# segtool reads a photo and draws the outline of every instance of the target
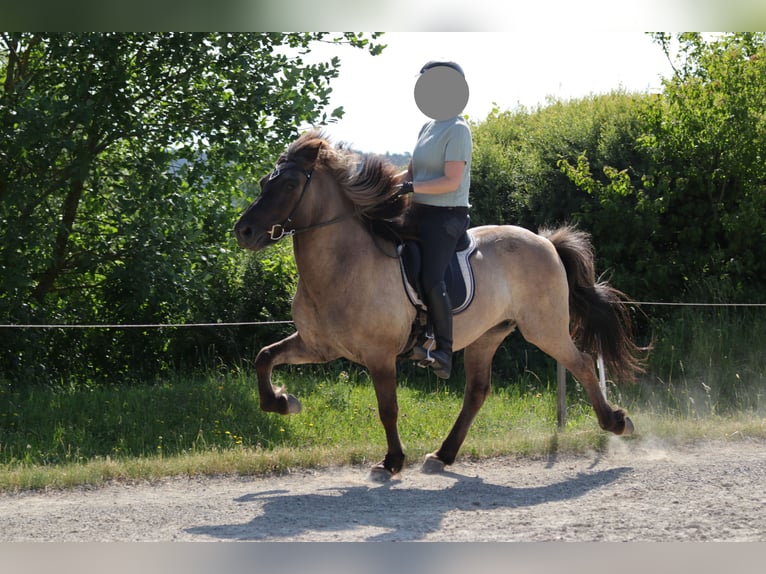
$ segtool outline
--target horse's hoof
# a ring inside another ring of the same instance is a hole
[[[301,412],[302,408],[301,402],[294,396],[290,394],[286,394],[287,405],[287,409],[286,414],[297,414]]]
[[[633,424],[630,418],[626,416],[624,420],[625,424],[625,426],[622,434],[625,436],[628,436],[633,434],[635,429]]]
[[[369,479],[373,482],[380,483],[385,483],[391,480],[394,474],[381,463],[374,466],[370,469]]]
[[[444,462],[436,455],[432,453],[426,455],[422,468],[422,472],[428,474],[438,474],[443,472],[446,466]]]

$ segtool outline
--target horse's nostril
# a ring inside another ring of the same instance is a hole
[[[234,230],[235,234],[238,239],[247,239],[251,238],[253,233],[252,228],[248,225],[236,225]]]

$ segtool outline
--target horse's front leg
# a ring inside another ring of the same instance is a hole
[[[285,393],[283,388],[274,388],[271,382],[271,375],[274,366],[285,364],[321,363],[330,360],[316,351],[307,346],[297,331],[285,339],[261,349],[256,357],[255,364],[258,382],[258,387],[261,409],[267,412],[276,412],[283,415],[299,413],[301,409],[301,403],[295,396]]]
[[[387,443],[387,453],[384,460],[375,465],[371,469],[371,479],[378,481],[386,481],[400,472],[404,465],[405,456],[398,431],[398,405],[396,393],[396,361],[394,357],[383,366],[373,367],[368,365],[373,383],[377,399],[379,416],[385,432]]]

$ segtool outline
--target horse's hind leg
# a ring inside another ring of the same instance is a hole
[[[596,374],[593,358],[589,355],[579,351],[572,342],[566,354],[555,358],[578,380],[585,390],[597,416],[601,428],[619,435],[633,433],[633,425],[623,409],[612,407],[607,401],[603,393]]]
[[[630,434],[633,430],[633,425],[623,409],[612,407],[607,401],[601,389],[595,369],[593,358],[589,355],[578,350],[569,334],[567,325],[561,325],[555,330],[556,322],[551,319],[549,323],[537,323],[548,325],[545,329],[536,330],[520,328],[526,340],[535,345],[563,365],[578,380],[585,390],[597,416],[600,427],[617,435]]]
[[[284,339],[261,349],[256,358],[255,363],[258,382],[258,387],[261,409],[267,412],[276,412],[280,414],[295,414],[301,411],[301,405],[297,398],[292,395],[284,393],[282,388],[275,389],[271,382],[271,376],[274,365],[287,364],[323,363],[335,357],[326,357],[306,345],[298,332],[297,332]]]
[[[465,349],[464,356],[464,363],[466,374],[466,381],[463,404],[460,413],[449,434],[438,450],[427,455],[422,470],[427,473],[441,472],[445,466],[453,463],[460,449],[477,414],[489,394],[491,386],[491,374],[492,360],[497,349],[501,343],[514,329],[514,325],[509,322],[495,327]]]

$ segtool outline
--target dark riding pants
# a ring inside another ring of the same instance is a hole
[[[429,293],[439,282],[443,281],[446,270],[454,253],[459,239],[468,227],[470,220],[467,207],[438,207],[419,204],[415,208],[417,227],[416,232],[421,244],[422,263],[421,274],[421,282],[424,293]]]

